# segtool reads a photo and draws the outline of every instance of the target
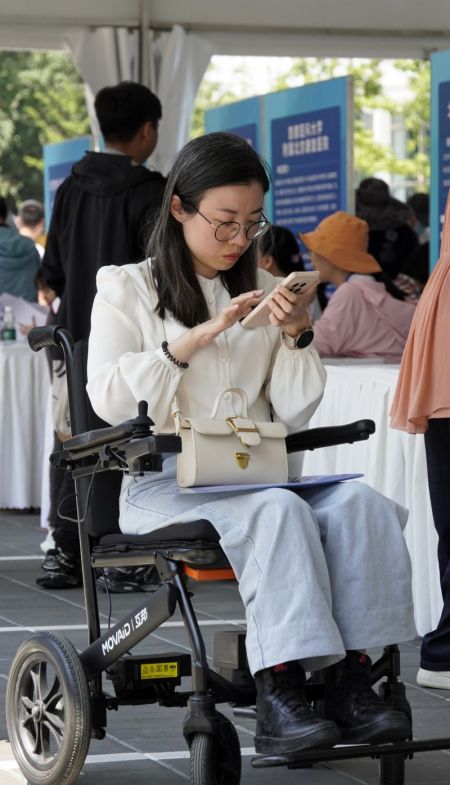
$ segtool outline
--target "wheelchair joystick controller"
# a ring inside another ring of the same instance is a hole
[[[148,403],[143,400],[138,402],[138,416],[133,421],[133,438],[143,438],[152,434],[151,426],[155,424],[148,415]]]

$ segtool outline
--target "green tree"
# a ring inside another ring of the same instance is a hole
[[[416,190],[427,190],[429,181],[429,116],[430,72],[429,61],[396,60],[393,66],[407,74],[411,98],[401,103],[388,98],[384,91],[382,77],[382,65],[380,60],[358,60],[331,58],[304,58],[294,60],[292,66],[283,74],[274,78],[267,91],[273,92],[341,76],[352,76],[354,89],[354,165],[356,182],[381,170],[405,179]],[[195,135],[203,132],[203,113],[206,109],[253,95],[255,91],[247,74],[246,80],[241,79],[239,73],[233,73],[234,92],[226,91],[214,75],[214,65],[211,65],[199,92],[195,112]],[[385,109],[407,129],[407,141],[405,153],[401,154],[390,146],[385,146],[375,141],[370,124],[370,116],[374,109]],[[241,75],[246,68],[241,66]]]
[[[240,63],[230,75],[230,81],[224,82],[219,78],[215,63],[211,62],[208,67],[207,71],[198,91],[192,117],[191,138],[197,137],[205,133],[205,121],[204,114],[206,110],[241,100],[242,99],[254,95],[254,87],[245,64]]]
[[[395,68],[407,74],[412,98],[397,108],[397,113],[401,115],[408,133],[406,149],[408,156],[405,160],[398,163],[402,174],[417,182],[417,190],[424,191],[428,190],[430,178],[430,106],[431,84],[431,70],[429,61],[398,60],[394,62]]]
[[[82,81],[70,57],[61,53],[27,52],[0,52],[0,193],[9,193],[17,199],[34,198],[43,200],[43,167],[42,148],[44,144],[80,136],[90,132]]]

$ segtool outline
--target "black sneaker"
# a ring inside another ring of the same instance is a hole
[[[156,591],[160,585],[160,579],[156,568],[152,565],[148,566],[109,568],[102,569],[96,581],[97,588],[103,591],[113,593],[150,592]]]
[[[316,716],[305,696],[305,672],[297,663],[289,663],[287,670],[279,671],[269,668],[255,673],[255,681],[257,692],[256,708],[257,720],[255,739],[255,749],[258,754],[273,755],[294,754],[303,750],[321,747],[331,747],[340,742],[340,733],[334,722]]]
[[[326,717],[336,723],[341,732],[343,742],[362,743],[376,743],[402,741],[411,736],[411,722],[406,714],[388,705],[376,694],[371,685],[371,660],[367,655],[357,652],[348,652],[345,659],[328,669],[325,691],[325,705]]]
[[[65,589],[78,587],[82,585],[82,576],[80,559],[76,555],[67,553],[57,547],[48,551],[41,565],[41,573],[36,579],[36,583],[41,587],[47,589]]]

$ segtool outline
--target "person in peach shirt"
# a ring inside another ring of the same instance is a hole
[[[401,429],[413,434],[425,434],[425,441],[430,497],[435,527],[438,535],[438,555],[441,587],[443,598],[443,609],[437,628],[425,635],[422,642],[420,668],[417,675],[417,681],[421,686],[450,690],[450,363],[448,359],[448,347],[450,332],[450,196],[447,203],[442,236],[440,258],[431,275],[419,300],[403,356],[391,412],[391,427]]]
[[[400,361],[415,309],[415,305],[403,301],[403,296],[386,277],[376,259],[367,252],[368,242],[368,223],[343,211],[338,211],[322,220],[313,232],[300,234],[301,239],[309,250],[313,267],[319,271],[321,282],[331,283],[336,288],[320,318],[314,321],[315,344],[319,354],[328,356],[367,357],[377,357],[390,361]]]

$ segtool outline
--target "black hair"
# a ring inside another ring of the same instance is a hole
[[[5,222],[8,214],[7,203],[5,198],[1,196],[0,197],[0,220]]]
[[[406,203],[411,209],[416,217],[424,227],[429,227],[429,194],[422,192],[417,192],[408,198]]]
[[[406,295],[383,270],[371,275],[375,280],[384,284],[386,291],[394,298],[400,300],[405,300]]]
[[[158,97],[143,85],[135,82],[126,81],[114,86],[102,88],[96,95],[94,106],[102,133],[106,141],[115,142],[130,142],[144,123],[151,122],[156,125],[161,118],[162,114],[161,104]]]
[[[192,140],[180,152],[169,175],[160,212],[148,245],[148,255],[152,257],[152,270],[158,293],[157,313],[164,319],[167,310],[186,327],[192,327],[210,318],[208,308],[195,272],[190,252],[185,242],[182,224],[173,217],[171,212],[172,198],[177,195],[185,212],[195,214],[203,195],[208,189],[235,184],[244,185],[257,181],[265,194],[269,188],[269,179],[267,166],[247,141],[232,133],[214,132]],[[231,297],[256,288],[256,252],[253,242],[230,270],[220,273],[223,282]]]
[[[282,273],[286,276],[295,271],[302,271],[305,269],[299,247],[294,235],[288,228],[273,224],[270,228],[258,241],[258,256],[273,256]]]
[[[44,217],[44,208],[42,203],[33,199],[24,201],[20,204],[18,214],[25,226],[33,228],[43,221]]]

